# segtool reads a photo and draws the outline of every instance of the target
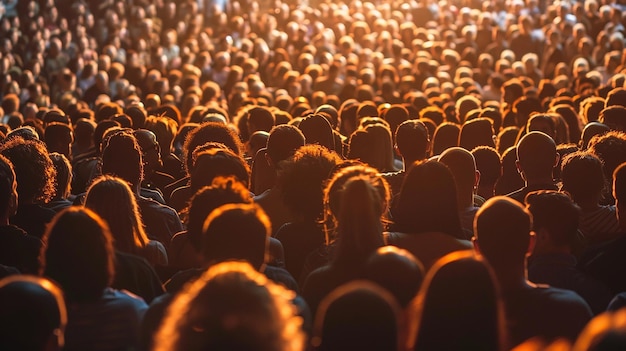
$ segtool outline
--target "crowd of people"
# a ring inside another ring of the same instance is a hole
[[[626,181],[626,16],[621,2],[598,0],[545,2],[536,0],[438,1],[289,1],[2,0],[0,10],[0,350],[470,350],[626,350]]]

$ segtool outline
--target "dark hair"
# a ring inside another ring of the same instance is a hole
[[[567,246],[571,245],[577,234],[581,214],[581,210],[566,193],[550,190],[542,190],[532,192],[526,195],[525,202],[528,209],[533,215],[533,229],[536,233],[541,229],[546,229],[553,243],[560,246]]]
[[[240,156],[227,149],[217,148],[213,148],[208,150],[200,152],[195,158],[193,169],[191,170],[190,185],[191,189],[195,192],[204,186],[211,184],[214,178],[221,176],[225,177],[232,176],[248,187],[250,180],[250,168],[244,159]]]
[[[0,199],[2,200],[0,203],[0,214],[3,215],[7,213],[7,211],[11,205],[11,198],[13,195],[13,190],[16,185],[16,176],[14,170],[13,165],[10,160],[0,154]],[[13,200],[17,202],[17,198]]]
[[[483,117],[484,118],[476,118],[465,122],[460,129],[458,145],[466,150],[470,151],[479,146],[486,146],[495,147],[494,138],[493,125],[491,120]]]
[[[471,152],[474,157],[476,163],[476,167],[480,172],[480,183],[482,184],[495,185],[496,181],[500,178],[502,172],[501,165],[500,156],[494,147],[480,146],[473,149]]]
[[[381,172],[389,172],[394,171],[393,162],[394,160],[391,134],[388,127],[380,123],[376,123],[359,128],[350,136],[348,158],[352,159],[356,159],[369,165],[377,169]]]
[[[331,124],[321,113],[306,116],[300,123],[298,127],[301,130],[305,137],[307,144],[318,144],[325,147],[330,150],[336,150],[335,140]]]
[[[395,140],[399,153],[407,160],[415,160],[424,159],[427,157],[430,140],[429,131],[423,122],[419,120],[406,120],[399,125],[395,132]]]
[[[590,200],[597,196],[599,198],[606,186],[606,182],[603,171],[602,161],[596,156],[588,152],[578,151],[565,156],[562,161],[561,168],[562,190],[567,191],[576,202]]]
[[[65,199],[69,197],[71,190],[71,185],[73,176],[72,167],[69,161],[66,156],[60,153],[53,152],[49,155],[52,161],[54,166],[57,173],[55,180],[55,198],[60,199]]]
[[[435,161],[416,161],[409,169],[404,179],[394,212],[394,230],[407,233],[442,232],[461,239],[465,238],[460,220],[457,203],[457,189],[452,173],[445,164]]]
[[[439,155],[448,148],[458,145],[458,138],[460,133],[460,129],[459,125],[454,123],[448,122],[444,122],[437,127],[433,136],[432,141],[432,155]]]
[[[611,178],[616,167],[626,161],[626,132],[611,131],[606,134],[595,136],[590,140],[588,150],[593,154],[597,156],[602,160],[606,179],[611,179]]]
[[[100,217],[89,209],[77,207],[70,207],[58,213],[48,227],[42,239],[44,244],[40,255],[41,264],[40,273],[57,281],[62,287],[66,297],[70,302],[97,301],[102,295],[104,289],[110,285],[114,275],[113,252],[112,238],[107,225]]]
[[[46,148],[42,142],[33,140],[25,140],[18,137],[9,140],[0,146],[0,154],[10,160],[13,165],[18,185],[18,191],[20,202],[25,204],[34,203],[46,203],[54,196],[55,190],[54,183],[56,176],[56,171]]]
[[[305,145],[305,139],[304,135],[299,129],[294,126],[285,124],[276,126],[271,130],[267,141],[267,154],[277,167],[280,162],[285,160],[292,156],[299,147]]]
[[[188,172],[190,172],[192,167],[192,154],[195,148],[207,142],[218,142],[223,144],[236,154],[241,156],[244,149],[240,139],[234,131],[227,126],[223,124],[215,122],[206,122],[190,132],[189,133],[183,147],[184,164]]]
[[[517,146],[516,151],[517,159],[522,170],[527,180],[532,178],[541,177],[547,174],[551,175],[557,159],[556,145],[553,139],[545,133],[533,131],[522,137]]]
[[[140,186],[140,183],[143,178],[143,167],[142,152],[133,134],[123,131],[119,131],[106,138],[102,154],[102,162],[101,164],[102,174],[106,174],[121,178],[127,182],[132,188]]]
[[[323,186],[328,179],[333,168],[341,162],[338,155],[322,146],[318,145],[305,145],[297,150],[294,155],[283,163],[283,168],[279,171],[277,181],[283,195],[283,201],[295,214],[300,215],[306,220],[316,220],[321,219],[323,208]]]
[[[231,260],[245,260],[258,270],[266,263],[268,254],[269,240],[271,233],[271,222],[260,206],[254,203],[248,204],[238,203],[240,204],[226,204],[214,209],[204,221],[202,233],[202,253],[205,260],[209,262],[219,262]]]
[[[414,336],[409,338],[415,351],[428,350],[473,350],[494,351],[503,350],[506,338],[504,324],[504,311],[496,279],[487,262],[470,252],[455,252],[440,258],[429,271],[414,306],[417,317],[410,331]],[[447,318],[440,318],[443,314]]]

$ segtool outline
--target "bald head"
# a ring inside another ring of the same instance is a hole
[[[474,222],[475,239],[481,253],[497,271],[500,267],[523,264],[529,247],[532,222],[532,217],[529,211],[516,201],[504,196],[498,196],[490,199],[478,210]]]
[[[534,131],[527,134],[519,141],[516,152],[518,164],[525,178],[526,182],[531,183],[538,180],[541,181],[547,178],[552,179],[552,171],[558,161],[558,155],[556,149],[556,144],[552,138],[543,132]]]

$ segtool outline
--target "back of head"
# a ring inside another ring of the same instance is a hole
[[[579,144],[581,150],[585,150],[588,148],[590,140],[597,135],[601,135],[609,131],[609,127],[601,123],[597,122],[589,122],[583,129],[581,138],[580,145]]]
[[[624,349],[626,346],[626,335],[624,331],[626,327],[625,323],[626,319],[626,310],[622,309],[621,310],[604,312],[591,320],[581,332],[572,348],[572,351],[615,351]]]
[[[153,132],[156,136],[159,144],[163,153],[169,153],[172,147],[173,141],[177,133],[178,127],[175,121],[167,117],[161,116],[149,116],[146,120],[144,124],[145,128]]]
[[[417,314],[417,321],[411,331],[415,335],[408,340],[414,340],[414,350],[502,350],[505,339],[503,313],[497,283],[487,263],[469,252],[455,252],[441,258],[429,271],[414,306]]]
[[[256,271],[248,263],[226,262],[210,267],[201,277],[178,294],[168,310],[163,323],[156,336],[155,350],[180,351],[221,350],[302,351],[304,347],[304,336],[300,329],[301,321],[296,315],[295,308],[289,301],[295,297],[293,293],[267,279],[264,275]]]
[[[439,125],[436,130],[433,136],[432,141],[432,155],[438,155],[447,149],[451,147],[458,146],[458,140],[460,132],[460,128],[457,124],[451,123],[446,122]]]
[[[364,268],[365,273],[364,278],[372,281],[391,292],[399,304],[401,308],[406,308],[417,294],[421,286],[425,273],[424,267],[420,261],[408,251],[389,245],[380,248],[373,254],[369,258]]]
[[[130,133],[123,131],[119,131],[110,136],[104,141],[101,166],[102,170],[102,174],[118,177],[129,183],[132,188],[139,186],[143,176],[143,162],[142,153],[135,137]]]
[[[380,123],[376,123],[358,129],[350,137],[348,158],[353,159],[357,159],[377,169],[381,172],[386,172],[393,171],[393,151],[391,134],[387,126]]]
[[[247,187],[250,179],[250,170],[245,160],[240,156],[227,149],[218,148],[214,148],[198,153],[191,173],[190,186],[194,191],[199,189],[204,186],[211,184],[214,178],[221,176],[225,177],[232,176],[242,183]]]
[[[405,160],[415,161],[427,158],[430,146],[430,142],[429,133],[424,123],[418,120],[408,120],[401,123],[395,131],[395,141],[399,152]]]
[[[25,140],[21,138],[13,138],[0,145],[0,154],[6,157],[13,165],[14,170],[17,182],[17,190],[19,195],[20,203],[24,204],[41,203],[46,203],[53,197],[55,192],[54,181],[56,177],[56,171],[43,142],[33,140]]]
[[[16,350],[41,351],[47,350],[51,345],[62,348],[64,341],[64,331],[67,321],[67,313],[62,290],[48,279],[31,276],[21,275],[15,275],[0,280],[0,332],[0,348],[4,350]]]
[[[248,126],[248,133],[251,134],[257,131],[262,131],[269,132],[275,124],[275,117],[273,113],[269,108],[262,106],[257,106],[247,110],[248,116],[247,120]]]
[[[588,152],[578,151],[565,156],[562,161],[561,168],[562,190],[567,191],[577,203],[593,201],[598,201],[602,192],[605,188],[605,181],[602,162],[598,157]]]
[[[193,160],[191,156],[193,152],[197,147],[209,142],[218,142],[223,144],[233,152],[238,155],[242,155],[244,149],[240,140],[236,133],[226,125],[215,122],[207,122],[190,132],[184,144],[183,150],[184,156],[184,163],[188,171],[191,169]]]
[[[553,139],[545,133],[535,131],[527,134],[519,141],[516,152],[519,165],[527,181],[531,181],[537,178],[551,176],[554,167],[557,161],[556,145]]]
[[[294,154],[297,149],[305,144],[305,138],[303,133],[297,127],[287,124],[276,126],[271,130],[267,143],[267,154],[276,167],[279,163],[287,159]]]
[[[464,123],[460,130],[458,146],[470,151],[479,146],[486,146],[495,147],[492,121],[485,117],[470,120]]]
[[[325,147],[330,150],[335,150],[335,140],[330,122],[320,114],[315,114],[304,118],[300,123],[298,127],[305,136],[307,144],[318,144]]]
[[[51,159],[57,174],[55,181],[55,199],[65,199],[70,196],[72,177],[73,179],[72,167],[69,161],[66,156],[60,153],[53,152],[49,155]]]
[[[523,264],[529,247],[532,222],[532,215],[516,201],[503,196],[497,196],[488,200],[477,212],[474,222],[475,239],[478,245],[481,255],[485,257],[496,270],[505,269],[509,267]]]
[[[315,321],[315,335],[312,339],[312,343],[316,350],[325,351],[354,350],[370,351],[379,350],[399,350],[400,313],[399,308],[390,293],[377,285],[367,281],[354,281],[339,287],[329,294],[321,303]]]
[[[474,157],[476,163],[476,167],[480,172],[480,181],[481,187],[483,184],[490,185],[494,185],[500,176],[502,171],[501,166],[500,156],[494,147],[481,146],[472,150],[471,152]]]
[[[63,154],[67,157],[69,157],[71,152],[70,147],[73,141],[73,134],[72,129],[69,125],[62,123],[54,122],[47,125],[45,129],[44,140],[46,144],[47,148],[49,152],[57,152]]]
[[[438,160],[440,162],[448,166],[454,177],[457,188],[457,194],[459,194],[459,199],[467,197],[466,194],[473,192],[474,186],[476,183],[476,164],[473,155],[466,149],[459,147],[454,147],[448,149],[442,153]]]
[[[106,223],[92,211],[85,208],[71,207],[57,214],[49,225],[42,239],[45,248],[41,253],[40,259],[41,263],[40,273],[54,280],[60,284],[69,302],[84,301],[97,301],[102,295],[105,288],[111,285],[114,273],[112,238]]]
[[[457,204],[457,192],[455,183],[452,173],[445,164],[434,161],[423,161],[414,163],[409,169],[403,182],[394,213],[395,226],[398,231],[410,233],[431,232],[442,232],[459,238],[463,237]]]
[[[608,180],[611,178],[614,171],[619,165],[626,161],[626,133],[622,132],[612,131],[605,134],[594,137],[590,140],[588,151],[599,157],[603,161],[605,176]]]
[[[538,233],[542,231],[550,238],[550,243],[556,247],[568,247],[572,244],[576,237],[581,213],[580,209],[567,194],[560,192],[549,190],[533,191],[526,196],[525,201],[527,208],[533,217],[533,230]]]
[[[202,251],[205,261],[214,263],[230,260],[245,260],[258,270],[265,264],[268,252],[269,238],[271,231],[271,223],[264,211],[257,204],[226,204],[215,209],[206,219],[203,226],[202,243]]]

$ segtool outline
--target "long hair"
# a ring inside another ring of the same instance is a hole
[[[123,252],[139,255],[149,242],[139,210],[134,196],[128,184],[122,179],[106,175],[98,178],[92,183],[87,192],[85,203],[85,207],[90,209],[97,213],[101,218],[107,222],[113,236],[115,248]]]
[[[334,253],[333,264],[357,264],[362,263],[379,247],[385,244],[382,236],[389,199],[389,187],[385,180],[369,167],[359,166],[353,166],[345,169],[336,174],[327,187],[326,194],[326,215],[334,227],[332,233],[326,233],[328,239],[333,236],[336,242],[336,249]]]
[[[394,212],[394,230],[407,233],[442,232],[460,238],[464,238],[457,206],[456,187],[453,175],[445,164],[435,161],[417,161],[409,169],[404,179]]]

